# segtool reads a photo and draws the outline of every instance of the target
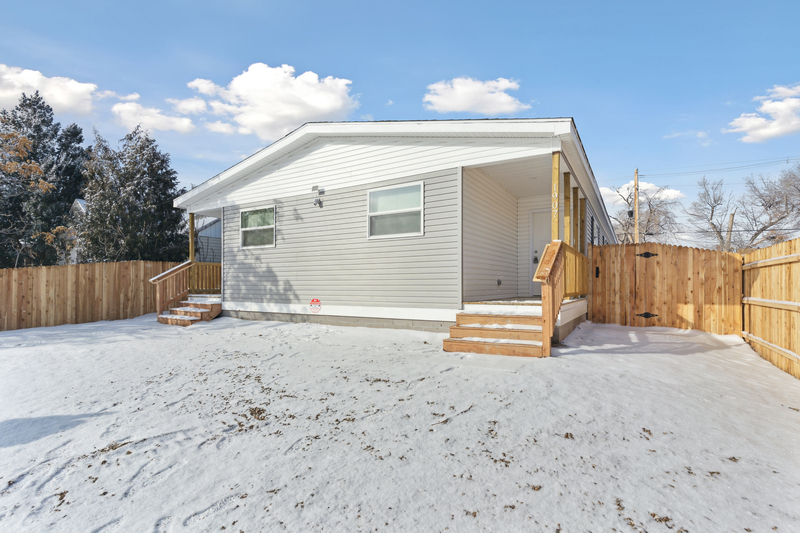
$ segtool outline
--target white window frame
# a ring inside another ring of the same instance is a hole
[[[240,238],[240,250],[249,250],[267,248],[273,248],[276,246],[277,236],[277,212],[275,204],[272,205],[255,207],[254,208],[242,209],[239,212]],[[247,212],[271,209],[273,209],[273,225],[248,228],[242,228],[242,214]],[[273,243],[268,245],[244,246],[243,241],[243,232],[261,229],[268,229],[273,228]]]
[[[418,181],[370,189],[367,192],[367,217],[366,230],[368,240],[376,240],[397,238],[416,237],[424,236],[425,228],[424,220],[425,202],[425,190],[424,181]],[[370,197],[371,193],[386,190],[410,187],[410,186],[420,185],[420,207],[379,212],[374,214],[370,212]],[[370,221],[372,216],[380,216],[415,211],[420,211],[420,232],[416,233],[406,233],[374,236],[370,234]]]

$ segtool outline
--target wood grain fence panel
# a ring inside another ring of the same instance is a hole
[[[600,278],[593,278],[591,291],[593,321],[599,323],[613,323],[638,327],[659,326],[701,330],[719,334],[741,334],[742,315],[740,305],[742,294],[742,256],[734,254],[654,243],[643,243],[636,245],[607,245],[594,247],[592,251],[592,276],[599,267]]]
[[[155,288],[148,280],[175,266],[174,262],[133,262],[105,263],[7,269],[0,269],[0,331],[66,324],[131,318],[145,314],[155,312]]]
[[[744,336],[759,355],[793,376],[800,378],[800,308],[796,305],[800,303],[800,238],[746,254],[744,258],[743,293],[745,297],[744,306],[745,322],[743,326],[746,332]],[[758,299],[762,302],[748,300],[751,298]]]

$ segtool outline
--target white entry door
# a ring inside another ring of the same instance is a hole
[[[532,280],[543,254],[545,246],[550,243],[551,230],[550,225],[550,211],[530,211],[530,252],[529,263],[530,269],[529,280]],[[530,281],[530,292],[531,296],[541,296],[541,283]]]

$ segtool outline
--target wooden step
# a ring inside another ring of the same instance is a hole
[[[219,315],[222,311],[221,306],[221,302],[217,303],[205,303],[193,301],[181,301],[181,307],[190,307],[200,309],[205,309],[209,311],[208,315],[204,317],[204,320],[211,320]]]
[[[532,341],[542,341],[542,331],[541,326],[530,326],[527,328],[503,327],[494,327],[489,325],[485,326],[450,326],[450,338],[454,338],[474,337]]]
[[[201,321],[199,318],[187,316],[168,314],[170,315],[158,315],[158,322],[164,324],[170,325],[185,326],[190,326],[196,322]]]
[[[213,318],[211,310],[207,308],[195,307],[185,306],[187,307],[173,308],[170,309],[170,314],[175,315],[194,317],[204,321],[209,321]]]
[[[449,338],[444,340],[444,350],[450,352],[463,352],[526,357],[542,357],[542,348],[541,344],[527,343],[499,342],[493,342],[485,340],[476,340],[459,338],[457,339]]]
[[[472,324],[489,325],[493,324],[502,325],[531,325],[542,326],[542,317],[530,315],[513,315],[462,313],[456,314],[456,326]]]

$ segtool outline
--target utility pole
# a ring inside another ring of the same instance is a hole
[[[638,171],[638,167],[635,171],[634,186],[634,227],[635,243],[639,244],[640,240],[639,235],[639,190]]]

